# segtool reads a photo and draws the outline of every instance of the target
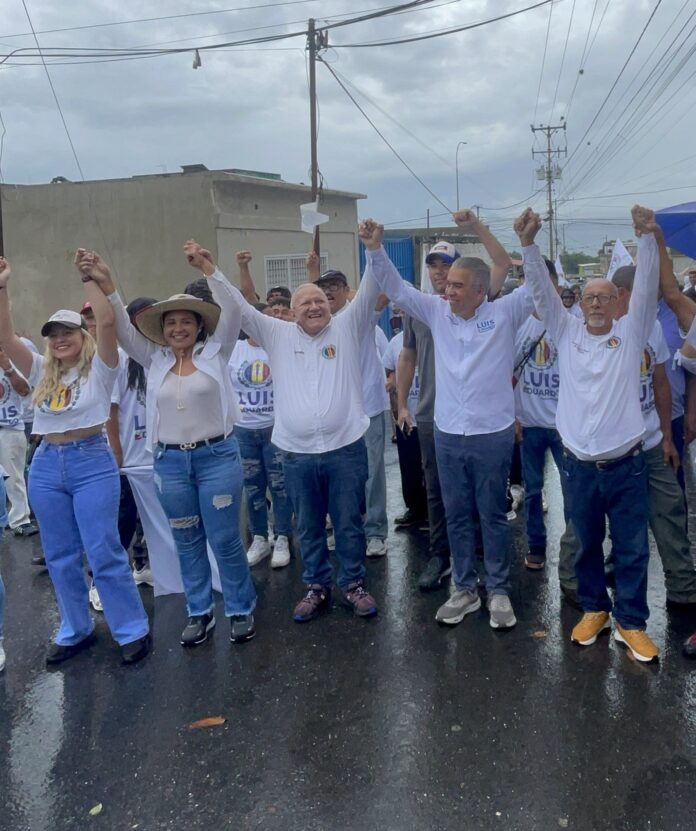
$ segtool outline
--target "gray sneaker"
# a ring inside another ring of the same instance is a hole
[[[505,595],[496,594],[491,596],[488,602],[488,607],[490,615],[490,626],[495,629],[506,629],[514,627],[517,623],[509,597]]]
[[[481,600],[477,593],[465,590],[461,591],[454,590],[446,603],[439,608],[436,614],[436,621],[442,623],[453,625],[459,624],[466,615],[476,611],[481,608]]]

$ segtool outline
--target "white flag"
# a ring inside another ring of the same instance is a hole
[[[570,286],[569,282],[566,280],[560,257],[558,254],[555,261],[555,266],[558,279],[558,284],[562,287],[566,287]]]
[[[301,231],[311,234],[314,234],[316,227],[329,221],[329,216],[322,213],[318,212],[318,199],[313,202],[300,205],[301,217]]]
[[[620,239],[617,239],[614,245],[612,257],[609,266],[606,279],[611,280],[614,273],[620,267],[634,264],[631,256],[628,252]]]
[[[422,251],[421,274],[421,281],[420,286],[421,292],[428,294],[433,294],[433,288],[430,280],[428,268],[426,263],[427,253],[427,249],[424,247]]]

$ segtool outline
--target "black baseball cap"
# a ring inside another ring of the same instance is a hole
[[[267,292],[266,299],[268,299],[273,294],[278,294],[289,299],[291,298],[291,292],[289,288],[285,286],[278,286],[270,288]]]
[[[315,281],[316,284],[320,284],[324,282],[330,282],[337,281],[341,282],[346,286],[348,286],[348,281],[344,273],[338,270],[331,269],[322,273]]]

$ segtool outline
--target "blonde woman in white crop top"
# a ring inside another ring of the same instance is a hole
[[[147,442],[154,455],[154,476],[158,499],[169,521],[178,552],[189,618],[181,636],[181,646],[192,647],[204,642],[215,623],[211,571],[205,542],[209,543],[218,563],[226,617],[230,617],[232,643],[241,643],[253,637],[256,594],[239,531],[239,512],[243,479],[238,443],[231,430],[239,415],[227,366],[239,333],[241,312],[228,293],[219,290],[224,279],[205,250],[191,240],[184,248],[189,264],[207,276],[215,304],[182,293],[140,311],[133,326],[112,281],[108,267],[97,254],[85,256],[83,269],[94,277],[104,295],[100,300],[114,310],[117,338],[124,351],[147,370],[146,413]]]
[[[112,635],[121,647],[124,663],[133,663],[144,657],[150,650],[149,624],[128,564],[128,557],[119,540],[117,518],[120,490],[118,468],[102,430],[109,414],[111,391],[119,368],[113,316],[97,287],[88,277],[83,277],[87,299],[103,298],[98,311],[96,339],[90,335],[79,312],[59,309],[40,330],[47,343],[44,355],[33,353],[14,332],[8,296],[9,263],[0,257],[0,339],[7,354],[34,389],[34,432],[44,437],[33,458],[29,478],[29,496],[38,521],[45,559],[57,596],[61,625],[45,659],[50,664],[62,662],[94,643],[94,623],[90,615],[82,558],[85,550]]]

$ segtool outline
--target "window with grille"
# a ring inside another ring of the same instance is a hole
[[[300,285],[308,281],[307,271],[305,263],[306,255],[281,255],[265,257],[265,271],[266,291],[273,287],[280,286],[287,286],[292,292]],[[320,257],[320,272],[327,270],[328,256],[325,252]]]

